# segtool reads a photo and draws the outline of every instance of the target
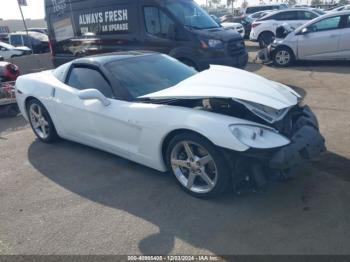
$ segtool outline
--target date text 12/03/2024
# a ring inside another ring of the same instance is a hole
[[[128,261],[220,261],[223,259],[217,256],[207,255],[198,255],[196,256],[128,256]]]

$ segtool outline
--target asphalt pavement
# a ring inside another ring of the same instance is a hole
[[[298,64],[290,68],[284,69],[250,63],[247,69],[258,74],[292,86],[304,96],[319,118],[321,132],[326,138],[329,151],[319,162],[306,166],[296,179],[287,182],[270,184],[265,192],[254,193],[250,192],[240,195],[232,193],[214,200],[199,200],[184,193],[175,183],[174,178],[110,154],[71,142],[65,141],[49,145],[39,142],[20,116],[14,119],[0,117],[0,254],[207,254],[350,254],[350,63],[315,63]],[[248,44],[252,59],[257,48],[252,44]]]

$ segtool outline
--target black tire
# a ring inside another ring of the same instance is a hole
[[[17,116],[19,113],[19,109],[17,105],[15,104],[16,105],[11,105],[7,106],[6,110],[6,114],[7,116],[12,118]]]
[[[28,102],[27,107],[27,113],[29,120],[31,126],[33,131],[40,141],[44,142],[45,143],[51,143],[56,142],[59,138],[54,125],[50,116],[47,110],[43,104],[38,100],[33,98]],[[41,108],[43,117],[44,117],[48,124],[48,126],[47,137],[44,138],[40,136],[34,127],[31,116],[30,117],[30,112],[29,112],[32,105],[35,105]]]
[[[231,182],[231,172],[228,164],[222,152],[220,152],[219,148],[205,138],[198,134],[190,132],[184,132],[173,137],[170,141],[167,147],[165,155],[166,159],[166,163],[169,171],[172,173],[174,178],[180,187],[186,192],[197,198],[212,198],[217,197],[223,194],[230,188]],[[194,142],[199,145],[205,149],[210,155],[215,163],[217,171],[216,175],[217,179],[214,187],[209,192],[201,193],[194,192],[189,189],[182,184],[177,178],[172,167],[171,162],[171,158],[172,152],[175,146],[184,141]]]
[[[287,67],[294,63],[295,59],[295,56],[292,50],[288,47],[284,46],[279,46],[273,53],[273,62],[275,66],[282,67]],[[289,55],[289,61],[285,60],[285,62],[282,62],[282,60],[279,55],[281,55],[285,53],[287,58]]]
[[[274,40],[275,36],[272,32],[265,32],[261,33],[258,39],[260,49],[261,48],[265,48],[269,46]]]

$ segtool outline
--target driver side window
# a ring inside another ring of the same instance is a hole
[[[327,18],[322,20],[318,22],[313,24],[314,25],[309,26],[310,31],[313,32],[317,32],[331,30],[338,29],[339,27],[340,22],[341,18],[340,16],[336,16],[336,17]]]
[[[144,16],[145,20],[146,30],[148,33],[158,37],[164,38],[168,38],[169,30],[170,28],[174,26],[174,22],[161,10],[157,7],[144,7]]]
[[[67,83],[68,85],[79,90],[90,89],[95,89],[99,90],[102,94],[108,98],[113,98],[113,95],[111,87],[107,81],[102,74],[98,71],[94,69],[85,67],[75,67],[71,70]]]

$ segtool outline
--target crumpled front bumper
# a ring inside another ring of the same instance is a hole
[[[292,130],[293,128],[292,135],[290,138],[291,142],[290,144],[281,148],[276,152],[273,155],[269,163],[269,167],[273,169],[289,169],[306,162],[318,159],[321,154],[326,151],[325,140],[319,131],[319,125],[316,117],[309,107],[307,106],[303,108],[301,115],[293,122]]]
[[[251,173],[255,179],[260,176],[273,179],[277,178],[288,178],[297,174],[300,166],[310,161],[317,160],[322,153],[326,151],[325,140],[319,131],[319,125],[316,117],[309,107],[307,106],[299,109],[298,117],[291,121],[289,138],[291,143],[283,147],[273,149],[261,150],[251,149],[244,153],[236,163],[236,173],[246,176],[247,173]]]
[[[279,149],[273,153],[268,163],[268,168],[272,171],[269,177],[276,178],[288,178],[297,175],[300,166],[310,161],[314,161],[319,159],[320,155],[326,151],[325,139],[320,133],[317,119],[309,107],[304,107],[302,115],[294,123],[294,130],[290,144]]]

